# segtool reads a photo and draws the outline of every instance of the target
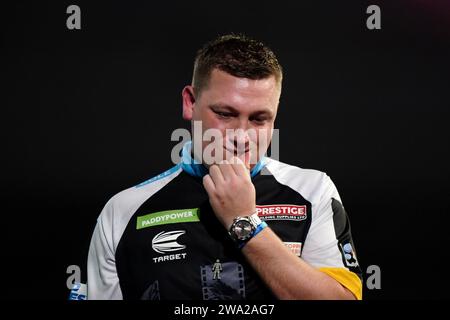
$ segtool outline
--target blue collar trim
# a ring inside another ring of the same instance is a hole
[[[188,141],[183,147],[181,157],[181,166],[183,170],[192,176],[201,178],[208,173],[208,169],[195,159],[192,158],[191,153],[191,149],[192,141]],[[262,157],[259,161],[251,170],[251,176],[252,178],[258,174],[266,165],[266,157]]]

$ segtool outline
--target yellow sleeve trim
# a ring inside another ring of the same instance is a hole
[[[354,273],[344,268],[323,267],[318,269],[325,273],[333,278],[353,293],[357,300],[362,300],[362,283],[360,278]]]

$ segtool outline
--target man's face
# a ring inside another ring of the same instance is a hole
[[[281,86],[273,76],[264,79],[256,80],[245,78],[238,78],[218,69],[214,69],[211,74],[208,85],[194,99],[192,93],[193,87],[187,86],[183,91],[183,115],[186,120],[201,121],[202,127],[202,138],[193,130],[193,137],[194,143],[201,141],[203,161],[208,151],[207,147],[210,146],[209,150],[214,150],[210,144],[223,148],[223,156],[215,160],[229,159],[234,155],[238,156],[251,169],[266,151],[271,139],[281,91]],[[210,129],[214,129],[221,134],[220,139],[216,138],[212,141],[205,141],[203,134]],[[197,160],[201,155],[195,154]],[[188,94],[191,96],[189,101]]]

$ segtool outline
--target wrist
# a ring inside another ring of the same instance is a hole
[[[256,236],[264,229],[268,226],[264,221],[261,221],[255,211],[251,216],[236,217],[234,220],[229,229],[229,234],[232,239],[236,244],[239,249],[242,249],[246,243]]]

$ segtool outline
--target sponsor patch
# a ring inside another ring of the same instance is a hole
[[[187,247],[184,245],[182,245],[177,242],[178,237],[186,233],[183,229],[178,231],[171,231],[167,232],[163,231],[157,234],[152,240],[152,246],[153,250],[161,254],[169,252],[177,251],[185,249]]]
[[[277,205],[256,205],[256,211],[259,217],[263,220],[281,220],[298,221],[302,221],[306,219],[307,215],[306,205],[300,205],[302,206],[294,205],[282,205],[277,204]]]
[[[70,291],[69,300],[86,300],[87,298],[87,285],[82,283],[75,283]]]
[[[154,263],[158,263],[168,261],[179,260],[186,259],[187,253],[166,254],[186,249],[186,246],[177,242],[178,238],[187,232],[184,230],[179,230],[177,231],[171,231],[167,232],[163,231],[157,234],[152,240],[152,248],[155,252],[166,255],[153,258]]]
[[[220,268],[220,276],[218,277],[214,275],[215,266],[217,262],[213,262],[209,265],[204,265],[200,267],[201,279],[202,284],[203,300],[236,300],[245,299],[246,296],[245,285],[244,269],[242,265],[236,262],[229,262],[221,263]]]
[[[341,251],[344,256],[345,263],[347,267],[358,267],[358,262],[353,248],[351,244],[349,243],[341,244],[340,242],[339,246],[340,244]]]
[[[284,242],[285,246],[289,248],[296,256],[300,257],[301,253],[301,249],[302,243],[300,242]]]
[[[168,224],[178,223],[195,222],[199,222],[199,208],[193,208],[191,209],[183,209],[163,211],[149,214],[143,216],[137,217],[137,224],[136,228],[137,230],[149,227]]]

